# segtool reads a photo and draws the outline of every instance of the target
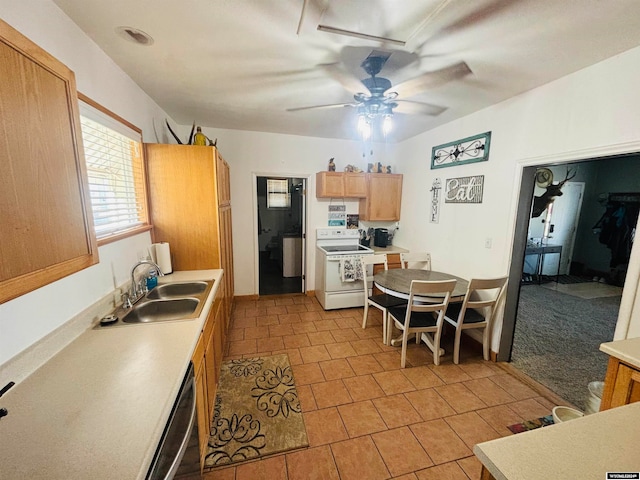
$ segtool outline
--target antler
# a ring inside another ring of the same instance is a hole
[[[567,172],[564,180],[560,181],[557,185],[558,187],[562,188],[563,185],[568,181],[574,178],[577,174],[577,169],[574,171],[572,175],[570,174],[571,170],[568,166],[567,168]]]

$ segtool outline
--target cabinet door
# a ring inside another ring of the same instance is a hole
[[[194,365],[194,369],[196,389],[196,408],[198,427],[198,434],[201,459],[206,454],[206,450],[210,428],[210,423],[211,419],[209,415],[208,407],[207,384],[207,378],[204,358],[205,346],[204,336],[201,334],[192,357],[192,361]]]
[[[219,209],[221,256],[221,267],[224,271],[223,280],[224,286],[225,306],[226,318],[230,316],[234,292],[234,273],[233,254],[232,231],[232,220],[231,207],[227,206]]]
[[[640,401],[640,371],[618,360],[617,358],[611,357],[609,361],[601,404],[600,411]]]
[[[318,172],[316,175],[316,198],[341,198],[345,196],[344,177],[343,173],[339,172],[331,172],[328,171],[324,172]]]
[[[215,171],[216,165],[215,148],[205,146],[146,144],[145,145],[154,242],[169,242],[172,256],[172,266],[174,270],[192,270],[221,268]]]
[[[402,174],[367,174],[368,180],[368,196],[360,201],[359,210],[360,219],[367,221],[396,221],[400,220],[400,216],[402,189]]]
[[[0,210],[2,214],[2,226],[0,230],[0,303],[4,302],[97,263],[98,256],[91,212],[85,162],[81,137],[76,86],[73,72],[0,19],[0,162],[2,166],[0,177]]]
[[[220,154],[216,150],[216,173],[217,177],[218,199],[219,206],[224,206],[229,205],[231,201],[230,186],[230,172],[228,163],[224,160]]]
[[[367,179],[365,173],[356,173],[344,172],[344,186],[345,192],[344,196],[352,198],[363,198],[367,196]]]

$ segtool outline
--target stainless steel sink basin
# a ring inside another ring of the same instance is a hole
[[[95,327],[102,328],[121,325],[145,324],[170,321],[190,320],[199,317],[215,280],[208,281],[192,281],[176,282],[160,284],[139,301],[132,308],[119,307],[110,315],[105,316]]]
[[[204,292],[208,286],[208,282],[202,281],[197,281],[193,282],[180,282],[161,284],[156,287],[148,294],[146,298],[151,299],[163,299],[180,297],[197,296]]]
[[[191,316],[196,310],[200,302],[197,298],[180,298],[165,300],[152,300],[144,301],[135,305],[126,314],[121,320],[125,323],[148,323],[191,318]]]

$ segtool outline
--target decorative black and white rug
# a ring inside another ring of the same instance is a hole
[[[308,440],[292,371],[287,354],[227,361],[222,363],[207,454],[205,460],[205,468],[209,468],[237,463],[284,451],[308,446]]]

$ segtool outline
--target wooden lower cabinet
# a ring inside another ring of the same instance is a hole
[[[192,359],[194,365],[196,392],[196,407],[198,431],[198,436],[201,464],[202,466],[202,460],[206,454],[206,449],[208,442],[210,420],[207,407],[208,405],[207,388],[206,371],[204,357],[204,336],[201,334]]]
[[[600,411],[640,401],[640,372],[637,368],[627,364],[614,357],[610,357],[608,365]]]
[[[215,401],[224,347],[227,321],[224,306],[224,292],[223,285],[220,285],[216,298],[205,323],[192,358],[194,364],[196,385],[196,403],[201,463],[202,465],[207,451],[207,446],[214,414]]]
[[[387,263],[388,269],[397,269],[401,268],[400,255],[401,254],[396,253],[392,254],[387,254]],[[384,270],[384,265],[374,265],[373,270],[374,275],[379,272]],[[380,294],[382,293],[378,288],[374,286],[373,290],[373,294]],[[377,253],[383,253],[382,251]]]

